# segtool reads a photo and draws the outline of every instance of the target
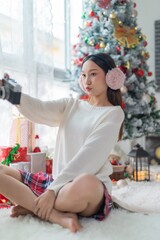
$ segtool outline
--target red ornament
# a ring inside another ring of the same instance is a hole
[[[90,17],[94,17],[95,15],[94,11],[91,11],[89,14]]]
[[[133,7],[136,8],[136,4],[135,1]]]
[[[144,75],[144,71],[141,69],[140,68],[137,72],[137,74],[139,77],[143,77]]]
[[[107,8],[110,6],[110,0],[97,0],[99,7],[102,8],[106,9]]]
[[[148,72],[148,76],[152,76],[154,74],[152,72]]]
[[[100,49],[100,44],[96,44],[95,47],[95,49],[98,49],[96,50]]]
[[[91,27],[92,26],[92,22],[90,21],[91,22],[87,22],[86,25],[87,27]]]
[[[143,46],[146,47],[148,43],[147,41],[144,41]]]
[[[116,49],[119,53],[121,51],[121,47],[119,46],[117,46]]]
[[[99,16],[95,16],[95,17],[99,22]]]
[[[136,73],[138,70],[139,69],[136,68],[132,69],[132,73]]]
[[[124,101],[122,101],[121,108],[124,109],[125,109],[125,105]]]
[[[127,68],[124,66],[119,66],[120,70],[124,73],[126,74],[127,72]]]

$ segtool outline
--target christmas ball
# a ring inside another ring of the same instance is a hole
[[[90,17],[93,17],[95,15],[94,11],[91,11],[89,14]]]
[[[144,71],[141,69],[140,68],[137,72],[137,74],[139,77],[143,77],[144,75]]]
[[[110,0],[97,0],[98,5],[100,8],[104,8],[105,9],[109,7],[110,5]]]
[[[120,89],[122,94],[128,93],[127,92],[127,88],[124,86],[122,86],[121,89]]]
[[[115,19],[117,16],[115,12],[112,12],[109,16],[110,19]]]
[[[106,44],[103,42],[100,43],[100,48],[105,48]]]
[[[148,76],[152,76],[154,74],[152,72],[148,72]]]

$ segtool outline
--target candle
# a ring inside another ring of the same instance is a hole
[[[145,181],[143,180],[148,179],[148,176],[146,175],[148,175],[146,171],[136,171],[138,172],[134,171],[134,180],[141,181]]]

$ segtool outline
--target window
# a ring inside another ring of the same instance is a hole
[[[0,78],[2,78],[4,72],[7,72],[22,85],[24,91],[30,95],[40,97],[45,100],[48,99],[58,98],[58,92],[60,97],[67,96],[67,90],[69,92],[65,83],[65,90],[60,91],[63,86],[55,86],[53,80],[66,80],[66,70],[70,68],[71,62],[71,56],[72,46],[78,33],[78,26],[80,26],[82,10],[82,0],[58,0],[58,4],[56,0],[39,0],[35,1],[31,0],[0,0]],[[12,118],[13,118],[12,107],[7,101],[0,101],[1,114],[0,123],[0,145],[8,145],[9,141],[9,134]],[[47,127],[46,133],[40,130],[38,131],[43,133],[43,140],[44,138],[47,146],[49,144],[46,139],[49,139],[52,144],[55,137]]]

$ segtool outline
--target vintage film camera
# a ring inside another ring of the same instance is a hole
[[[5,101],[5,99],[12,103],[13,104],[17,105],[20,104],[21,91],[22,87],[14,80],[9,78],[9,75],[7,74],[5,74],[3,79],[2,80],[2,86],[0,86],[0,99],[4,99]]]

